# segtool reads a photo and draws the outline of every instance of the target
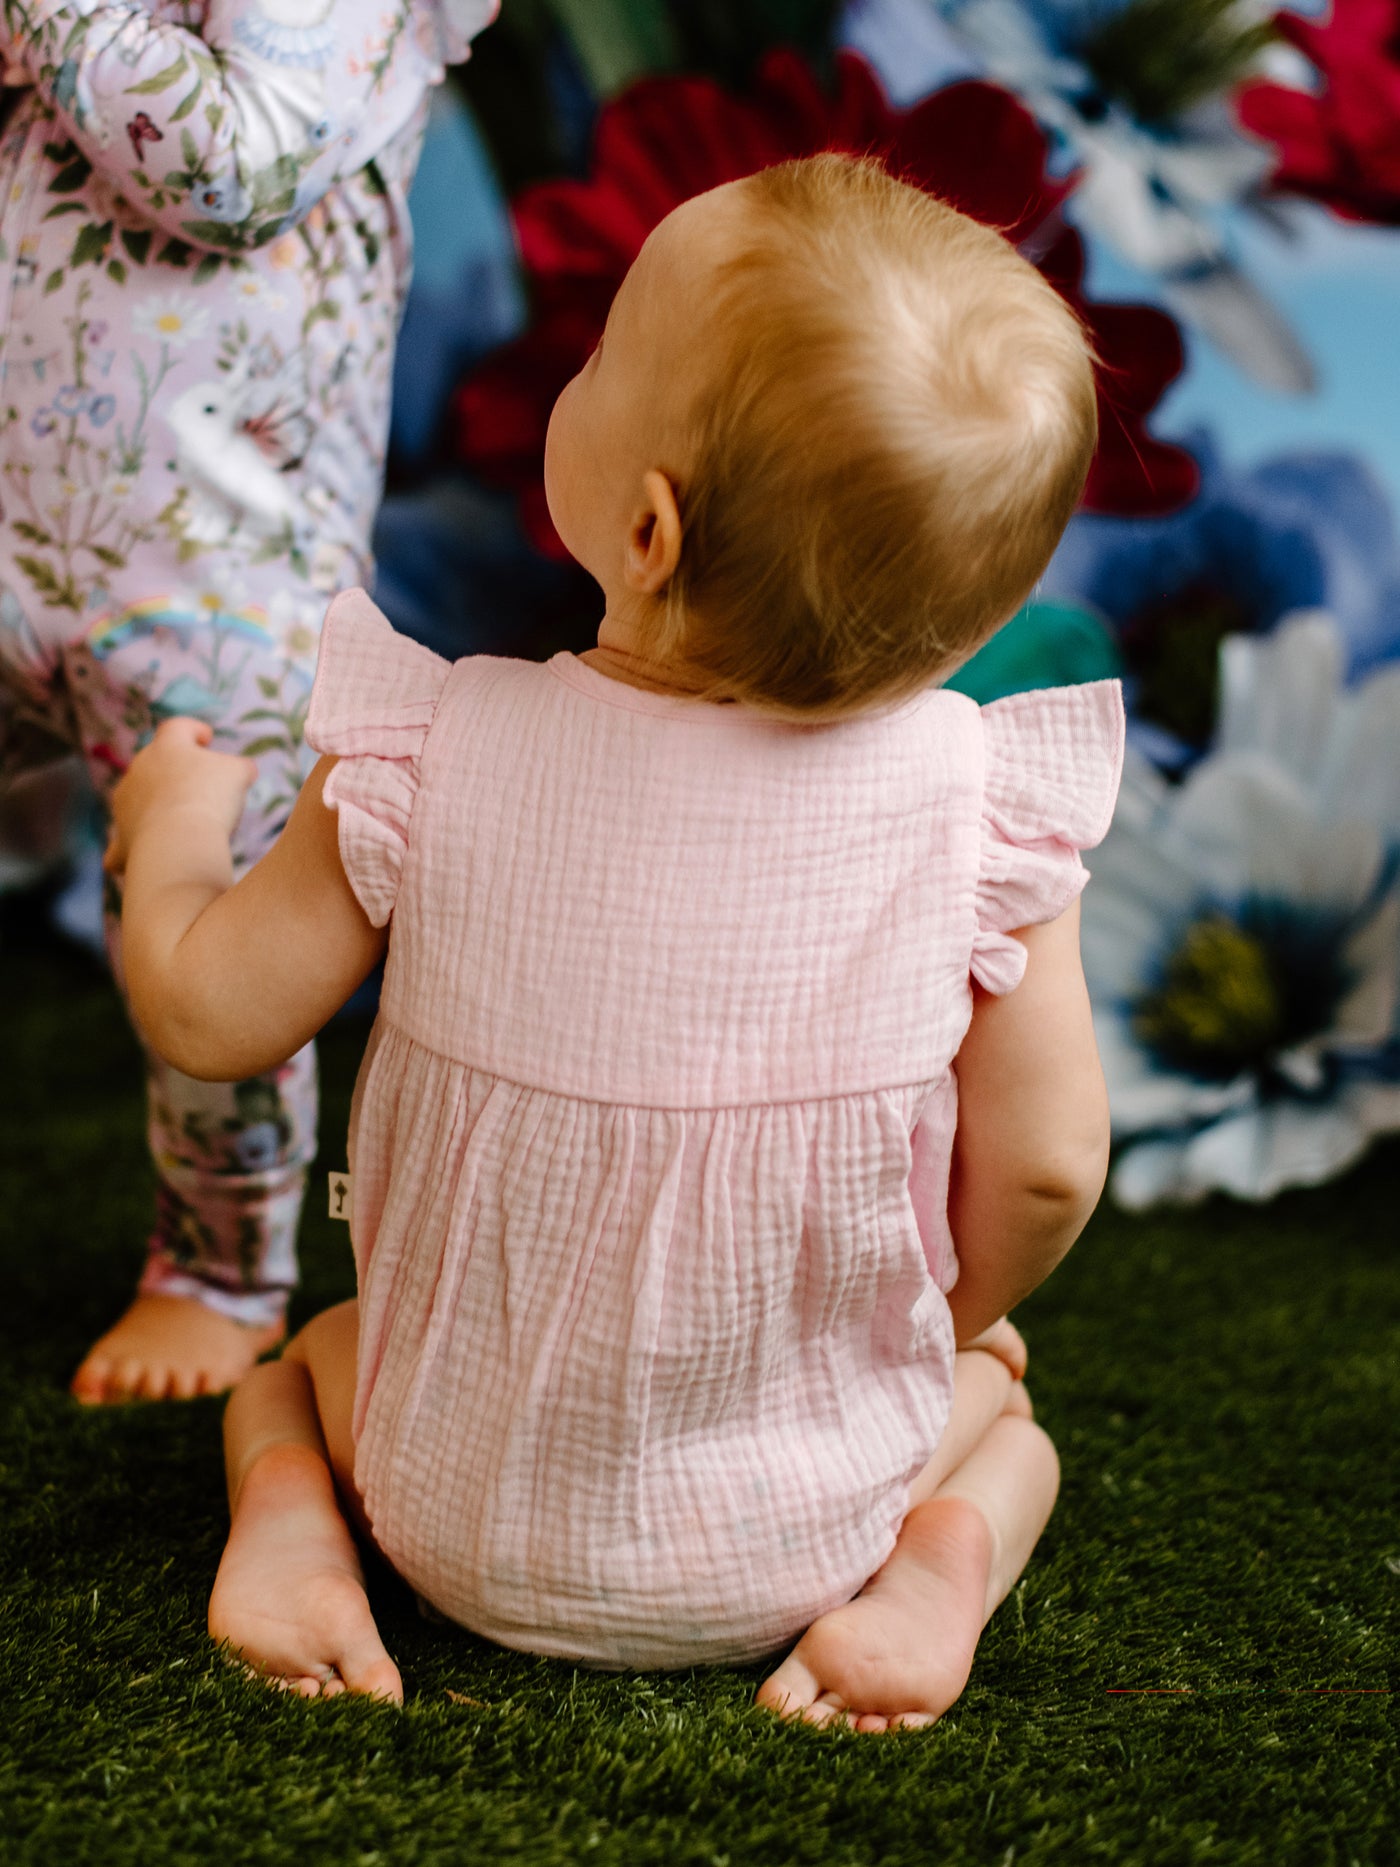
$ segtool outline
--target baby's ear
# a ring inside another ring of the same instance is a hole
[[[663,591],[677,568],[681,552],[683,529],[675,489],[668,477],[659,470],[653,469],[644,474],[643,498],[634,512],[625,549],[624,574],[628,587],[643,595],[655,597]]]

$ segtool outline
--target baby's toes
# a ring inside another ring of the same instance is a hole
[[[805,1660],[804,1653],[810,1634],[787,1657],[760,1687],[756,1695],[755,1703],[784,1717],[789,1717],[811,1708],[823,1690],[822,1683]]]
[[[362,1648],[340,1658],[339,1671],[346,1690],[401,1705],[404,1697],[401,1673],[376,1637],[373,1650]]]
[[[177,1365],[169,1369],[162,1397],[179,1400],[195,1399],[206,1391],[204,1373],[197,1366]]]
[[[317,1647],[327,1655],[328,1669],[340,1677],[348,1691],[402,1703],[402,1679],[381,1639],[363,1588],[352,1576],[337,1576],[324,1583],[317,1602]]]
[[[887,1713],[893,1673],[900,1663],[900,1656],[889,1651],[880,1636],[882,1623],[863,1600],[827,1615],[813,1625],[798,1650],[820,1681],[822,1695],[854,1710],[855,1715]]]
[[[147,1360],[143,1362],[129,1361],[122,1366],[122,1393],[127,1398],[146,1401],[157,1401],[178,1397],[176,1369],[163,1360]]]
[[[823,1694],[801,1713],[802,1721],[824,1728],[828,1726],[847,1726],[853,1724],[854,1716],[840,1695],[828,1692]]]
[[[862,1602],[838,1609],[818,1619],[759,1691],[757,1702],[785,1716],[800,1715],[804,1721],[823,1725],[837,1721],[853,1722],[863,1713],[879,1714],[886,1710],[884,1693],[889,1657],[878,1650],[873,1620]]]
[[[71,1385],[73,1395],[86,1405],[118,1404],[132,1398],[145,1373],[144,1364],[139,1361],[94,1355],[80,1367]]]

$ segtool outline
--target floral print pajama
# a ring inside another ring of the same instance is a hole
[[[312,759],[302,734],[324,610],[336,589],[370,580],[368,540],[381,485],[395,335],[411,259],[405,202],[432,87],[495,10],[491,0],[0,0],[0,46],[11,100],[0,140],[0,760],[10,773],[74,747],[105,794],[162,718],[181,713],[210,721],[218,748],[254,757],[260,769],[233,848],[240,872],[276,838]],[[149,1057],[150,1142],[159,1180],[157,1220],[142,1289],[193,1295],[245,1323],[277,1320],[296,1277],[295,1237],[305,1173],[315,1145],[316,1069],[310,1046],[276,1072],[238,1085],[203,1085]],[[120,980],[119,902],[107,917],[115,969]]]

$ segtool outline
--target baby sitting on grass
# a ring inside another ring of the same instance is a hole
[[[439,1612],[507,1646],[617,1668],[748,1661],[796,1642],[758,1693],[776,1711],[873,1730],[934,1721],[964,1688],[981,1628],[1022,1571],[1053,1507],[1058,1461],[1025,1396],[1023,1344],[1005,1317],[1075,1240],[1103,1185],[1108,1120],[1078,952],[1079,855],[1107,829],[1121,764],[1122,714],[1115,683],[1027,694],[984,709],[939,685],[1025,601],[1078,498],[1096,440],[1092,362],[1074,314],[1002,238],[867,163],[828,155],[775,168],[687,202],[655,230],[617,295],[602,343],[554,408],[545,471],[553,521],[607,597],[596,648],[539,665],[477,655],[451,665],[398,636],[360,592],[338,597],[327,617],[307,734],[322,757],[276,847],[233,887],[227,850],[250,772],[190,720],[166,724],[117,790],[111,867],[125,876],[125,955],[135,1011],[152,1043],[196,1077],[249,1077],[302,1046],[388,950],[382,1006],[357,1083],[349,1143],[358,1298],[320,1316],[236,1389],[225,1421],[232,1527],[210,1605],[210,1630],[259,1671],[305,1693],[403,1693],[365,1597],[356,1530]]]

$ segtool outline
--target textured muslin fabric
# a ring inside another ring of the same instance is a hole
[[[307,729],[313,747],[340,756],[326,786],[350,883],[374,923],[391,925],[383,998],[352,1106],[353,1237],[361,1295],[355,1474],[379,1547],[427,1602],[500,1643],[603,1665],[676,1666],[766,1654],[858,1589],[891,1552],[913,1478],[937,1445],[950,1405],[954,1345],[946,1294],[957,1272],[944,1208],[957,1102],[953,1060],[972,1014],[972,977],[996,993],[1018,983],[1025,955],[1009,931],[1061,913],[1087,879],[1079,854],[1107,830],[1121,765],[1122,707],[1115,682],[1022,696],[987,708],[937,690],[879,716],[811,727],[623,686],[566,653],[543,665],[480,656],[449,664],[398,636],[361,592],[338,597],[326,619]]]

